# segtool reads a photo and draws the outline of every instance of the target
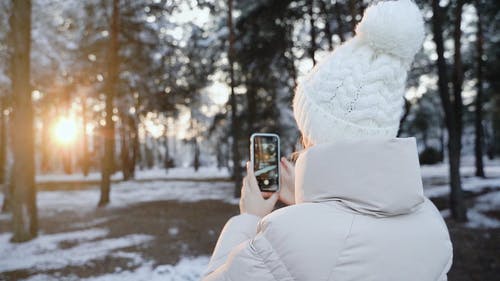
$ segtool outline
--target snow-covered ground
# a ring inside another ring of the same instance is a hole
[[[449,165],[441,163],[434,165],[425,165],[421,166],[421,171],[423,179],[424,178],[443,177],[447,177],[449,170]],[[484,168],[486,176],[491,177],[500,177],[500,162],[496,161],[488,161],[489,165]],[[461,169],[461,173],[462,177],[467,177],[474,176],[475,172],[475,168],[473,163],[471,164],[462,164]]]
[[[83,225],[72,224],[73,227],[88,228],[80,231],[52,234],[41,234],[35,239],[26,243],[14,244],[9,242],[11,233],[0,233],[0,273],[15,270],[55,270],[71,266],[81,266],[94,258],[107,256],[116,257],[126,257],[136,268],[131,271],[117,268],[115,273],[83,280],[199,280],[200,275],[208,263],[208,257],[204,256],[196,257],[183,257],[176,265],[164,265],[154,266],[154,261],[145,259],[140,254],[123,252],[118,249],[145,244],[154,237],[148,235],[133,234],[117,238],[102,239],[109,233],[107,229],[93,227],[98,224],[105,222],[107,218],[101,218]],[[213,182],[163,181],[139,182],[131,181],[112,184],[111,195],[111,204],[105,208],[124,208],[131,204],[146,202],[168,200],[175,200],[183,202],[194,202],[207,199],[219,200],[237,205],[238,200],[233,199],[233,184],[226,182]],[[100,197],[97,186],[92,189],[64,191],[38,191],[37,196],[37,203],[40,216],[52,216],[64,211],[93,212]],[[31,281],[44,280],[53,280],[54,276],[39,274],[26,279]],[[66,241],[77,242],[76,246],[65,249],[58,248],[59,244]],[[10,220],[10,215],[2,214],[0,220]],[[169,235],[175,235],[176,228],[168,229]],[[81,280],[75,276],[74,278],[65,276],[66,280]],[[203,173],[197,177],[207,176]],[[4,195],[0,195],[1,203]],[[185,176],[193,176],[186,173]]]
[[[435,177],[447,177],[449,170],[449,166],[447,163],[447,159],[443,163],[439,163],[434,165],[422,165],[421,168],[422,177],[425,179]],[[462,177],[469,177],[475,175],[475,158],[472,156],[464,156],[461,160],[461,173]],[[489,177],[500,177],[500,159],[496,159],[490,160],[484,157],[484,166],[485,174]]]
[[[484,178],[486,179],[475,177],[468,178],[462,178],[462,189],[465,191],[480,192],[487,188],[500,187],[500,177],[492,178]],[[424,192],[426,196],[430,198],[446,196],[450,191],[450,186],[447,184],[440,184],[436,185],[429,185],[424,187]]]
[[[131,182],[120,182],[112,185],[110,197],[111,202],[106,208],[123,208],[130,204],[134,204],[144,202],[167,200],[175,200],[183,202],[194,202],[207,199],[219,200],[237,204],[238,200],[233,199],[233,184],[226,182],[191,182],[187,181],[177,182],[154,181],[145,183],[141,182],[129,181]],[[94,210],[99,199],[100,191],[97,187],[90,189],[64,191],[66,190],[48,191],[41,191],[37,192],[37,200],[38,208],[42,210],[41,215],[45,214],[50,215],[55,212],[76,210],[83,211],[90,211]]]
[[[220,169],[213,167],[201,167],[196,173],[192,167],[178,167],[167,170],[156,167],[149,170],[136,170],[135,180],[172,180],[179,179],[177,180],[188,179],[216,179],[229,178],[229,172],[226,168]],[[40,174],[36,176],[36,181],[40,183],[60,181],[66,182],[77,181],[100,181],[100,172],[91,172],[86,178],[82,173],[66,174]],[[112,175],[111,180],[121,180],[123,177],[121,171]]]
[[[33,240],[20,244],[9,243],[10,234],[0,234],[0,251],[2,254],[0,257],[0,271],[10,271],[22,269],[60,269],[70,265],[75,266],[84,264],[88,261],[100,256],[105,253],[118,249],[145,243],[153,238],[147,235],[135,234],[129,235],[119,238],[95,240],[104,237],[109,233],[106,229],[94,228],[89,229],[63,233],[42,235]],[[59,249],[58,244],[67,241],[78,242],[77,246],[64,249]],[[122,254],[118,251],[118,255]]]
[[[500,228],[500,221],[496,219],[484,215],[485,212],[493,211],[496,210],[496,211],[500,210],[500,190],[496,190],[498,191],[488,193],[480,196],[476,199],[475,205],[471,208],[468,209],[468,216],[469,220],[467,223],[467,227],[478,228]]]
[[[483,178],[475,177],[474,157],[465,157],[462,161],[461,169],[462,181],[462,189],[467,192],[480,193],[488,189],[494,190],[475,198],[475,204],[469,208],[467,213],[469,221],[467,224],[468,227],[477,228],[500,228],[500,220],[494,219],[483,214],[487,211],[500,210],[500,160],[489,160],[485,159],[485,173],[488,178]],[[424,192],[427,197],[431,198],[448,196],[450,190],[448,172],[449,166],[446,164],[438,164],[436,165],[426,165],[421,167],[421,171],[424,184]],[[447,209],[440,212],[444,217],[448,217],[451,211]]]
[[[105,222],[107,218],[103,218],[81,225],[73,224],[72,226],[87,229],[78,231],[53,234],[41,234],[34,240],[20,244],[9,243],[11,233],[0,233],[0,273],[17,270],[56,270],[71,266],[81,266],[93,259],[106,256],[127,258],[135,269],[131,271],[118,268],[113,273],[83,280],[198,280],[208,261],[208,257],[204,256],[196,257],[183,257],[176,265],[164,265],[154,266],[154,261],[145,259],[138,253],[122,252],[121,249],[146,243],[154,238],[148,235],[140,234],[132,234],[117,238],[105,238],[109,231],[104,228],[96,228],[95,225]],[[146,202],[168,200],[175,200],[183,202],[193,202],[206,199],[214,199],[236,204],[237,200],[233,199],[233,187],[231,183],[223,182],[199,182],[154,181],[150,182],[122,182],[113,184],[111,191],[111,203],[107,208],[123,208],[131,204]],[[97,188],[73,191],[40,191],[37,195],[37,202],[40,216],[52,216],[60,212],[70,211],[89,212],[95,210],[99,197],[99,192]],[[55,277],[42,274],[37,274],[25,280],[51,280]],[[59,248],[59,244],[68,241],[77,245],[69,248]],[[168,230],[169,235],[175,236],[177,230],[173,228]],[[9,220],[9,215],[1,215],[0,220]],[[66,280],[80,280],[75,276],[74,278],[65,276]],[[0,201],[4,198],[0,194]]]
[[[187,257],[183,258],[175,265],[162,265],[154,267],[151,262],[143,262],[140,267],[132,271],[123,271],[104,275],[94,278],[80,279],[86,281],[121,281],[125,280],[150,281],[198,281],[201,277],[209,261],[209,257],[203,256],[199,257]],[[29,281],[45,280],[47,279],[29,279]]]
[[[208,257],[204,256],[198,257],[184,257],[176,265],[162,265],[154,266],[154,261],[145,259],[138,253],[125,252],[119,250],[127,247],[140,245],[154,239],[150,235],[133,234],[118,238],[101,239],[107,235],[107,230],[98,228],[89,228],[91,229],[56,234],[42,235],[31,241],[21,244],[13,244],[9,242],[10,234],[0,234],[0,272],[5,272],[17,270],[45,271],[50,270],[59,270],[69,266],[83,266],[92,260],[105,256],[125,258],[129,261],[127,265],[136,267],[131,271],[116,267],[115,272],[91,278],[81,279],[76,276],[64,276],[64,280],[138,280],[167,280],[178,281],[183,280],[190,281],[199,280],[202,273],[208,262]],[[54,275],[37,274],[23,280],[35,281],[42,280],[54,280]],[[76,246],[68,248],[60,248],[58,244],[69,241],[78,242]]]

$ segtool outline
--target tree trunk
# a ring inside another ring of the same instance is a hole
[[[118,26],[119,14],[119,0],[113,0],[113,6],[110,30],[110,41],[108,57],[108,75],[106,83],[106,114],[105,121],[106,123],[103,129],[104,143],[104,156],[101,175],[101,192],[98,206],[104,206],[108,204],[110,200],[109,198],[111,179],[111,175],[114,169],[114,153],[115,133],[114,124],[112,119],[114,103],[114,96],[117,90],[118,74],[119,69],[118,64],[118,53],[119,49],[118,40],[119,24]]]
[[[327,7],[325,3],[325,0],[319,0],[320,5],[322,13],[324,17],[325,23],[324,30],[325,36],[327,40],[328,44],[328,48],[330,52],[331,51],[333,50],[333,42],[331,29],[330,24],[330,17],[329,19],[330,12]]]
[[[255,121],[254,119],[256,115],[256,100],[257,90],[254,85],[254,81],[252,81],[252,77],[251,76],[248,80],[250,84],[247,85],[247,90],[246,94],[247,102],[247,106],[248,110],[247,115],[248,128],[248,132],[251,133],[254,131],[254,125]],[[249,74],[252,76],[254,75]]]
[[[436,45],[438,77],[438,87],[442,105],[445,116],[445,121],[448,132],[448,149],[449,155],[450,185],[451,189],[450,196],[450,205],[453,218],[458,221],[463,222],[467,220],[467,215],[465,203],[461,186],[460,173],[460,155],[461,133],[459,122],[461,122],[457,113],[456,108],[451,102],[449,93],[446,62],[444,56],[444,47],[442,31],[443,21],[443,14],[442,9],[439,5],[439,0],[432,0],[432,6],[433,14],[432,21],[433,37]]]
[[[164,163],[164,167],[167,172],[170,167],[170,163],[171,163],[170,159],[169,144],[169,139],[168,134],[169,130],[168,123],[168,117],[165,126],[164,142],[165,154]]]
[[[293,23],[288,22],[287,25],[287,36],[288,40],[287,45],[287,52],[289,56],[289,57],[284,56],[286,57],[286,65],[288,69],[289,74],[293,82],[290,89],[290,92],[293,92],[297,86],[297,72],[295,64],[295,57],[293,51],[294,44],[293,39]]]
[[[200,150],[198,140],[198,138],[196,137],[193,138],[194,150],[194,159],[193,166],[196,173],[199,170],[200,166]]]
[[[350,0],[348,1],[349,5],[350,15],[352,19],[351,18],[350,24],[351,22],[351,31],[354,37],[357,21],[356,18],[358,10],[357,12],[357,9],[356,4],[357,0]]]
[[[153,137],[150,137],[148,132],[149,131],[145,130],[145,136],[144,151],[144,155],[145,165],[148,169],[152,169],[154,167],[155,163],[154,149],[155,143]]]
[[[314,66],[316,63],[315,56],[316,48],[317,50],[316,39],[316,32],[314,14],[314,4],[315,0],[309,0],[308,3],[309,18],[310,30],[310,44],[309,53],[312,60]]]
[[[339,1],[336,1],[334,5],[335,13],[335,17],[337,24],[338,29],[337,34],[342,42],[346,41],[345,40],[344,31],[345,33],[344,22],[341,17],[342,13]]]
[[[135,101],[135,115],[129,119],[131,128],[133,128],[133,143],[134,143],[132,159],[132,174],[135,178],[135,168],[139,162],[139,167],[142,171],[144,164],[140,141],[139,138],[139,121],[140,119],[139,110],[141,107],[141,99],[138,95]]]
[[[72,174],[72,168],[71,155],[72,151],[69,146],[73,144],[66,144],[62,148],[62,153],[63,169],[65,174]]]
[[[62,148],[62,157],[63,169],[65,174],[72,174],[72,154],[74,147],[72,147],[74,144],[70,142],[61,146]],[[71,105],[70,100],[70,93],[73,89],[73,87],[69,85],[67,85],[62,93],[61,109],[62,107],[64,111],[64,115],[69,121],[70,113],[70,109]]]
[[[50,154],[50,135],[51,131],[50,124],[51,124],[50,119],[50,104],[44,103],[41,110],[42,111],[41,115],[42,122],[41,139],[40,154],[41,158],[40,163],[40,169],[42,173],[47,173],[50,169],[50,159],[51,161]]]
[[[131,160],[129,168],[130,168],[130,174],[132,178],[135,178],[135,169],[137,162],[138,158],[139,160],[140,146],[138,134],[138,127],[137,125],[134,117],[129,117],[128,121],[129,123],[130,131],[131,129],[130,135],[132,143],[132,153]]]
[[[121,143],[120,148],[121,163],[121,167],[123,178],[124,181],[128,181],[131,177],[129,165],[130,165],[129,148],[128,132],[126,124],[127,122],[126,120],[127,116],[123,115],[122,116],[121,120],[120,133],[120,139]]]
[[[490,151],[491,156],[500,156],[500,95],[496,94],[498,95],[493,95],[491,99],[492,99],[491,103],[493,108],[492,109],[492,127],[493,131],[491,144]],[[489,157],[492,158],[494,157]]]
[[[193,114],[191,114],[190,127],[192,134],[190,141],[193,147],[193,165],[195,172],[197,172],[199,168],[200,164],[199,157],[200,151],[199,153],[198,134],[198,124],[195,124],[193,116]]]
[[[222,140],[219,140],[219,145],[216,145],[215,147],[216,151],[217,167],[220,170],[223,166],[223,160],[224,158],[222,148]]]
[[[6,181],[6,176],[5,178],[6,170],[6,159],[7,145],[6,122],[6,117],[4,113],[4,111],[6,108],[6,98],[1,96],[0,101],[0,185],[3,185]]]
[[[235,186],[234,193],[235,197],[241,197],[241,184],[242,176],[241,159],[239,151],[238,144],[240,133],[240,125],[238,120],[237,111],[237,107],[236,98],[234,90],[235,86],[234,75],[234,52],[233,48],[234,42],[234,35],[232,19],[232,14],[233,0],[227,0],[228,8],[228,17],[227,21],[229,32],[229,40],[228,57],[230,76],[230,84],[231,92],[230,96],[231,114],[231,129],[233,141],[232,146],[233,166],[232,177],[234,181]]]
[[[12,199],[13,214],[12,219],[12,223],[13,235],[11,239],[14,242],[21,242],[29,240],[36,237],[38,228],[36,200],[34,156],[34,136],[33,107],[31,99],[30,70],[31,26],[31,0],[16,0],[11,2],[13,3],[13,12],[11,20],[11,25],[13,37],[12,77],[13,103],[12,127],[17,129],[13,130],[12,141],[12,150],[14,162],[12,172],[12,183],[14,187]]]
[[[463,101],[462,96],[463,74],[463,70],[461,50],[461,35],[462,9],[464,4],[464,0],[457,0],[455,10],[455,17],[453,37],[454,37],[454,63],[452,79],[453,79],[453,98],[454,96],[453,106],[457,119],[456,125],[460,136],[462,136],[463,126],[462,122],[463,118]],[[461,140],[459,143],[461,149]]]
[[[462,95],[463,73],[461,50],[461,33],[462,12],[464,0],[458,0],[456,4],[455,11],[454,36],[454,61],[453,84],[453,107],[456,118],[455,119],[455,134],[450,137],[450,168],[452,172],[451,175],[450,180],[452,188],[450,193],[451,211],[454,218],[458,221],[463,222],[467,221],[467,212],[463,193],[461,185],[460,173],[461,153],[462,144],[461,140],[463,131],[463,102]]]
[[[82,171],[85,177],[87,177],[89,173],[89,153],[88,144],[87,125],[88,121],[87,120],[87,98],[84,96],[82,96],[82,157],[81,159]]]
[[[475,103],[475,162],[476,170],[475,175],[479,177],[485,177],[483,159],[483,138],[484,140],[483,131],[482,121],[483,119],[482,115],[483,99],[483,62],[482,58],[483,54],[483,43],[484,41],[480,9],[479,1],[476,1],[476,9],[478,18],[477,23],[477,37],[476,41],[477,55],[477,91]]]
[[[446,130],[445,125],[443,120],[441,120],[440,125],[440,153],[439,151],[440,162],[442,162],[444,161],[445,145],[445,132]]]
[[[4,195],[1,212],[9,212],[11,209],[10,205],[11,191],[10,187],[12,186],[8,183],[6,175],[7,171],[6,166],[6,156],[8,143],[7,140],[7,134],[6,117],[4,111],[6,108],[6,98],[2,97],[0,100],[0,186],[2,186],[2,190]]]

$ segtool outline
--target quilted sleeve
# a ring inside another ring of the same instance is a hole
[[[285,280],[293,280],[283,263],[265,236],[265,226],[263,230],[259,225],[259,233],[255,236],[256,226],[253,230],[254,232],[252,237],[235,246],[231,247],[228,254],[224,254],[229,247],[231,243],[237,241],[236,236],[231,236],[230,241],[227,240],[228,234],[234,231],[241,234],[244,226],[238,230],[234,229],[240,222],[234,220],[229,222],[225,227],[218,242],[203,281],[213,281],[217,280],[224,281],[250,281],[257,280],[262,281]],[[237,215],[236,220],[240,220]],[[242,238],[245,236],[238,236]]]
[[[232,250],[226,262],[216,269],[206,275],[203,281],[255,281],[253,280],[265,281],[284,280],[289,281],[293,280],[286,268],[263,234],[259,233],[254,239],[241,243]]]
[[[225,263],[231,250],[238,245],[255,237],[257,230],[257,226],[259,222],[260,218],[256,216],[248,214],[243,214],[232,217],[226,224],[220,235],[206,271],[207,272],[213,271]]]

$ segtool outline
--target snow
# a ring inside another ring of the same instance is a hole
[[[487,216],[482,213],[495,210],[500,210],[500,191],[496,191],[482,195],[477,198],[475,203],[473,207],[468,209],[468,215],[469,221],[466,226],[474,228],[500,228],[500,220]]]
[[[138,182],[124,182],[113,185],[110,197],[112,197],[111,207],[121,207],[140,202],[146,202],[164,200],[175,200],[183,202],[193,202],[210,199],[213,200],[220,200],[228,202],[234,202],[233,197],[233,184],[228,182],[172,182],[154,181],[146,184]],[[98,192],[98,190],[93,191]]]
[[[485,178],[487,179],[476,177],[472,177],[468,178],[462,178],[462,190],[467,191],[480,192],[487,188],[500,187],[500,177],[494,178]],[[424,188],[424,194],[430,198],[447,196],[450,191],[450,186],[447,184],[442,184],[440,185],[434,185]]]
[[[83,265],[91,260],[98,259],[107,255],[117,249],[129,247],[146,243],[152,239],[152,236],[141,234],[134,234],[128,235],[118,238],[114,238],[95,240],[107,235],[108,231],[104,229],[94,228],[86,230],[82,230],[71,232],[41,235],[33,240],[20,244],[10,243],[9,240],[12,234],[0,234],[0,251],[2,254],[0,257],[0,272],[11,271],[23,269],[32,269],[43,270],[58,269],[70,266],[74,266]],[[75,246],[63,249],[59,248],[59,243],[68,241],[71,242],[77,242]]]
[[[133,271],[123,271],[85,279],[80,279],[86,281],[112,281],[117,280],[144,281],[148,280],[155,281],[165,280],[172,281],[194,281],[200,280],[203,272],[208,264],[209,257],[205,256],[201,256],[199,257],[184,257],[175,265],[161,265],[154,267],[152,262],[147,262]],[[33,281],[36,279],[29,279],[29,281]]]
[[[128,265],[138,267],[131,271],[124,271],[120,268],[116,268],[114,273],[83,279],[73,276],[65,277],[65,280],[91,280],[95,281],[102,280],[167,280],[198,280],[208,264],[209,258],[205,256],[197,257],[183,257],[176,265],[163,265],[155,266],[153,261],[144,259],[140,254],[120,251],[120,249],[147,243],[152,240],[152,236],[141,234],[133,234],[117,238],[100,239],[108,234],[108,230],[97,228],[57,234],[43,234],[35,239],[25,243],[19,244],[9,243],[10,234],[0,234],[0,272],[19,270],[55,270],[64,268],[68,266],[82,266],[93,260],[97,261],[106,256],[125,258],[130,260]],[[37,274],[23,280],[33,281],[54,279],[54,275]],[[77,242],[74,247],[60,249],[59,243],[68,242]]]
[[[100,173],[96,172],[91,172],[86,178],[82,173],[66,174],[48,174],[36,175],[36,183],[56,182],[91,181],[100,181],[101,177]],[[111,180],[114,181],[121,180],[123,177],[121,173],[116,173],[111,176]]]
[[[178,236],[176,235],[180,232],[179,231],[178,227],[170,227],[168,230],[169,235],[174,236]]]
[[[122,208],[132,204],[147,202],[166,200],[175,200],[183,202],[194,202],[202,200],[219,200],[231,203],[237,204],[237,200],[233,199],[233,184],[226,182],[177,182],[153,181],[151,182],[126,182],[116,183],[112,185],[110,197],[110,205],[106,208]],[[37,192],[37,202],[38,208],[43,210],[48,214],[55,212],[71,211],[77,209],[80,211],[94,211],[99,198],[100,190],[96,187],[92,189],[69,191],[57,190],[59,191],[41,191]]]
[[[448,177],[449,170],[449,166],[445,159],[445,162],[433,165],[421,165],[421,171],[422,177],[425,179],[437,177]],[[484,159],[484,166],[485,174],[489,177],[500,177],[500,159],[492,160]],[[462,177],[469,177],[475,175],[474,157],[463,157],[461,160],[461,167],[460,171]]]
[[[139,182],[133,181],[114,183],[112,184],[110,196],[110,204],[105,208],[121,208],[138,203],[168,200],[174,200],[182,202],[196,202],[202,200],[218,200],[233,204],[238,204],[238,199],[235,199],[233,194],[234,190],[233,184],[229,182],[216,182],[168,181],[154,180],[156,181]],[[63,190],[47,191],[43,190],[37,192],[37,206],[40,211],[40,216],[50,216],[60,212],[70,211],[89,212],[94,211],[99,200],[100,192],[98,184],[89,189],[79,190]],[[0,220],[10,220],[10,214],[0,214]],[[3,202],[3,193],[0,193],[0,202]],[[101,222],[94,222],[93,225],[99,224]]]
[[[477,197],[473,206],[469,207],[467,211],[468,221],[464,226],[471,228],[500,228],[500,220],[486,215],[483,213],[491,211],[496,211],[500,210],[500,189],[499,191],[491,192],[481,196]],[[439,211],[444,218],[448,218],[452,215],[450,209],[446,209]]]
[[[485,173],[489,178],[483,178],[475,177],[475,168],[473,158],[469,157],[465,157],[462,162],[461,170],[462,180],[462,190],[469,192],[480,193],[489,189],[493,190],[474,199],[475,203],[468,209],[467,213],[469,221],[465,225],[466,227],[477,228],[500,228],[500,221],[490,216],[485,215],[485,212],[496,210],[500,210],[500,163],[498,160],[492,161],[486,160]],[[424,192],[427,197],[431,198],[448,196],[450,190],[448,176],[448,164],[437,164],[439,165],[425,166],[421,166],[422,175],[425,187]],[[446,218],[450,216],[450,209],[441,210],[442,216]],[[433,182],[440,182],[434,185]]]
[[[227,179],[230,177],[228,169],[219,169],[215,167],[202,167],[195,173],[194,169],[189,167],[178,167],[167,170],[156,167],[149,170],[137,170],[135,179],[140,181],[141,180],[184,180],[193,179],[197,180],[210,179]],[[41,174],[36,176],[36,181],[39,183],[53,182],[94,181],[99,181],[101,177],[100,172],[91,172],[86,178],[82,173],[69,174],[71,175],[63,174]],[[123,176],[121,172],[118,172],[112,175],[111,179],[115,181],[123,180]]]
[[[194,172],[193,168],[180,167],[178,168],[169,169],[167,174],[164,169],[157,168],[149,170],[139,171],[137,174],[136,179],[140,180],[143,179],[203,179],[226,178],[230,177],[228,169],[219,169],[216,167],[202,167],[196,172]]]
[[[0,272],[19,270],[41,271],[62,269],[71,266],[82,266],[93,260],[97,261],[107,256],[127,258],[133,270],[125,270],[118,268],[112,273],[88,278],[84,280],[199,280],[208,263],[209,258],[205,256],[197,257],[182,257],[176,265],[157,265],[154,261],[146,259],[139,253],[124,252],[120,249],[146,244],[155,237],[138,233],[115,238],[108,238],[109,230],[97,227],[114,217],[105,217],[82,223],[75,222],[70,226],[84,229],[78,231],[54,234],[41,234],[34,240],[20,244],[9,243],[11,234],[6,233],[0,234]],[[107,208],[122,208],[135,203],[165,200],[177,200],[183,202],[193,202],[206,199],[214,199],[234,203],[238,201],[233,198],[233,184],[228,182],[153,181],[142,182],[122,182],[113,184],[110,195],[111,203]],[[97,185],[91,189],[66,191],[38,191],[37,200],[40,216],[49,216],[59,212],[68,211],[89,212],[94,211],[99,198],[99,190]],[[40,273],[25,279],[31,281],[55,279],[54,275]],[[167,230],[168,235],[179,236],[179,229],[174,226]],[[80,280],[77,275],[64,276],[65,280]],[[70,247],[59,248],[64,242],[69,242]],[[2,215],[1,219],[8,219],[8,215]],[[185,172],[186,178],[190,174]],[[152,171],[150,175],[156,174]]]

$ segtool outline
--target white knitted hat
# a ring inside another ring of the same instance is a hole
[[[351,39],[337,48],[312,70],[304,80],[298,85],[293,103],[294,116],[303,135],[313,144],[361,138],[391,138],[396,137],[403,108],[404,96],[407,72],[415,55],[421,47],[424,37],[424,25],[422,16],[417,6],[410,0],[380,2],[366,9],[363,18],[356,28],[356,35]]]

